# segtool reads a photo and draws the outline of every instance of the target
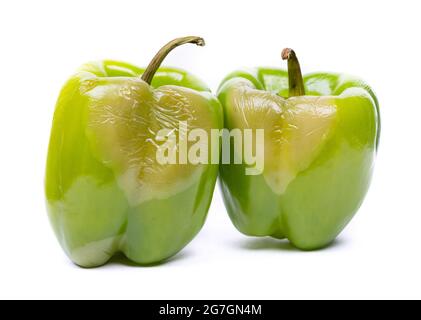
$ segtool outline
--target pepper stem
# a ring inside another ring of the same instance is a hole
[[[203,38],[199,37],[191,36],[187,36],[189,37],[184,37],[175,39],[166,44],[164,47],[162,47],[149,64],[142,76],[141,79],[150,85],[156,72],[167,55],[174,49],[179,46],[184,44],[191,43],[195,44],[199,46],[204,46],[205,42]]]
[[[299,62],[295,53],[292,49],[288,48],[284,48],[282,52],[282,60],[288,60],[288,69],[289,91],[289,96],[291,97],[296,96],[300,96],[305,95],[305,91],[303,79],[301,71]]]

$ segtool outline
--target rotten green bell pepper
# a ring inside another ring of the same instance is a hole
[[[286,238],[295,246],[305,250],[318,249],[331,243],[352,218],[360,206],[369,186],[380,133],[380,120],[377,99],[370,87],[357,78],[341,74],[315,73],[302,77],[300,67],[294,51],[285,48],[282,55],[288,62],[288,70],[264,68],[233,72],[223,80],[218,95],[224,110],[224,124],[227,129],[264,129],[264,152],[259,160],[265,164],[261,175],[244,175],[246,164],[224,164],[220,166],[221,188],[228,213],[236,228],[244,234],[252,236],[269,236],[281,239]],[[233,153],[243,151],[232,146]]]
[[[126,63],[111,61],[86,64],[66,83],[60,94],[55,111],[49,147],[46,174],[46,194],[49,217],[56,235],[62,247],[73,262],[84,267],[94,267],[104,264],[117,252],[122,252],[132,261],[139,264],[157,263],[174,255],[190,242],[203,226],[212,197],[219,167],[214,164],[161,164],[156,161],[156,147],[155,135],[163,128],[170,129],[178,136],[178,121],[188,121],[189,125],[207,130],[222,128],[222,110],[219,102],[204,83],[194,76],[180,69],[159,67],[166,55],[174,48],[185,43],[204,44],[203,39],[195,37],[186,37],[172,41],[162,48],[145,70]]]

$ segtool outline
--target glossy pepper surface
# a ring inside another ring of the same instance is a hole
[[[261,175],[244,175],[246,165],[221,165],[220,172],[222,192],[229,215],[237,229],[249,236],[270,236],[281,239],[288,238],[295,247],[306,250],[318,249],[331,243],[352,218],[360,206],[369,187],[380,131],[380,120],[377,100],[371,89],[359,79],[348,75],[327,73],[314,73],[302,77],[300,67],[294,51],[285,48],[283,58],[288,60],[288,71],[270,68],[261,68],[231,73],[221,84],[218,95],[224,110],[225,128],[264,129],[264,169]],[[243,152],[233,146],[233,152]]]
[[[191,126],[208,130],[222,128],[222,111],[218,100],[212,96],[207,86],[193,75],[176,68],[157,68],[168,53],[179,44],[190,43],[203,44],[203,39],[195,37],[188,37],[173,40],[159,52],[146,70],[122,62],[108,61],[86,64],[66,83],[60,94],[55,111],[48,155],[46,175],[46,194],[49,217],[60,244],[74,263],[84,267],[94,267],[104,264],[117,252],[122,252],[131,260],[140,264],[157,263],[174,255],[190,242],[203,225],[211,200],[218,172],[218,165],[160,164],[156,161],[156,148],[155,135],[162,129],[170,129],[179,137],[178,123],[185,120]]]

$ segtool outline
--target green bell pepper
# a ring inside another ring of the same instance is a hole
[[[269,236],[280,239],[287,238],[296,247],[305,250],[322,248],[332,242],[351,219],[359,208],[368,189],[379,139],[380,125],[378,102],[372,90],[361,80],[344,74],[316,73],[302,77],[300,67],[294,51],[285,48],[282,55],[288,62],[288,71],[266,68],[233,72],[222,81],[218,94],[224,110],[224,121],[226,129],[264,129],[264,152],[260,157],[265,166],[261,175],[244,175],[246,164],[225,164],[220,166],[221,188],[228,213],[235,227],[244,234],[252,236]],[[243,152],[231,146],[232,152]]]
[[[49,217],[56,235],[62,247],[73,262],[82,267],[93,267],[103,265],[117,252],[122,252],[132,261],[139,264],[157,263],[174,255],[190,242],[203,226],[212,197],[218,171],[218,165],[161,164],[156,161],[156,148],[155,135],[163,128],[172,129],[178,138],[178,121],[188,121],[189,125],[207,130],[222,128],[223,115],[219,101],[211,93],[207,86],[196,77],[182,70],[173,68],[158,68],[167,54],[176,47],[185,43],[204,45],[203,38],[187,37],[172,41],[162,48],[145,70],[126,63],[111,61],[86,64],[66,83],[59,96],[55,111],[49,147],[46,174],[46,194]]]

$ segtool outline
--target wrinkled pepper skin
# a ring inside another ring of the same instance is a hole
[[[380,122],[377,99],[369,87],[361,81],[350,76],[325,73],[315,73],[303,77],[306,96],[288,97],[288,72],[280,69],[259,68],[249,71],[236,71],[225,78],[220,87],[218,95],[224,110],[224,124],[227,129],[238,128],[265,129],[264,172],[260,175],[248,176],[244,174],[246,165],[220,165],[220,183],[226,207],[232,222],[239,231],[249,236],[269,236],[280,239],[287,238],[296,247],[303,250],[312,250],[324,247],[332,242],[349,222],[359,208],[369,187],[379,138]]]
[[[62,247],[73,262],[81,267],[95,267],[105,264],[116,252],[122,252],[132,261],[139,264],[151,264],[160,262],[174,255],[190,242],[203,226],[211,200],[218,172],[218,165],[159,165],[155,158],[154,135],[159,129],[177,127],[179,120],[205,129],[222,127],[223,116],[220,104],[200,80],[186,72],[172,68],[160,68],[154,77],[151,86],[138,77],[145,71],[129,64],[113,61],[85,64],[65,85],[59,97],[55,110],[49,148],[46,173],[46,194],[49,217],[56,235]]]

